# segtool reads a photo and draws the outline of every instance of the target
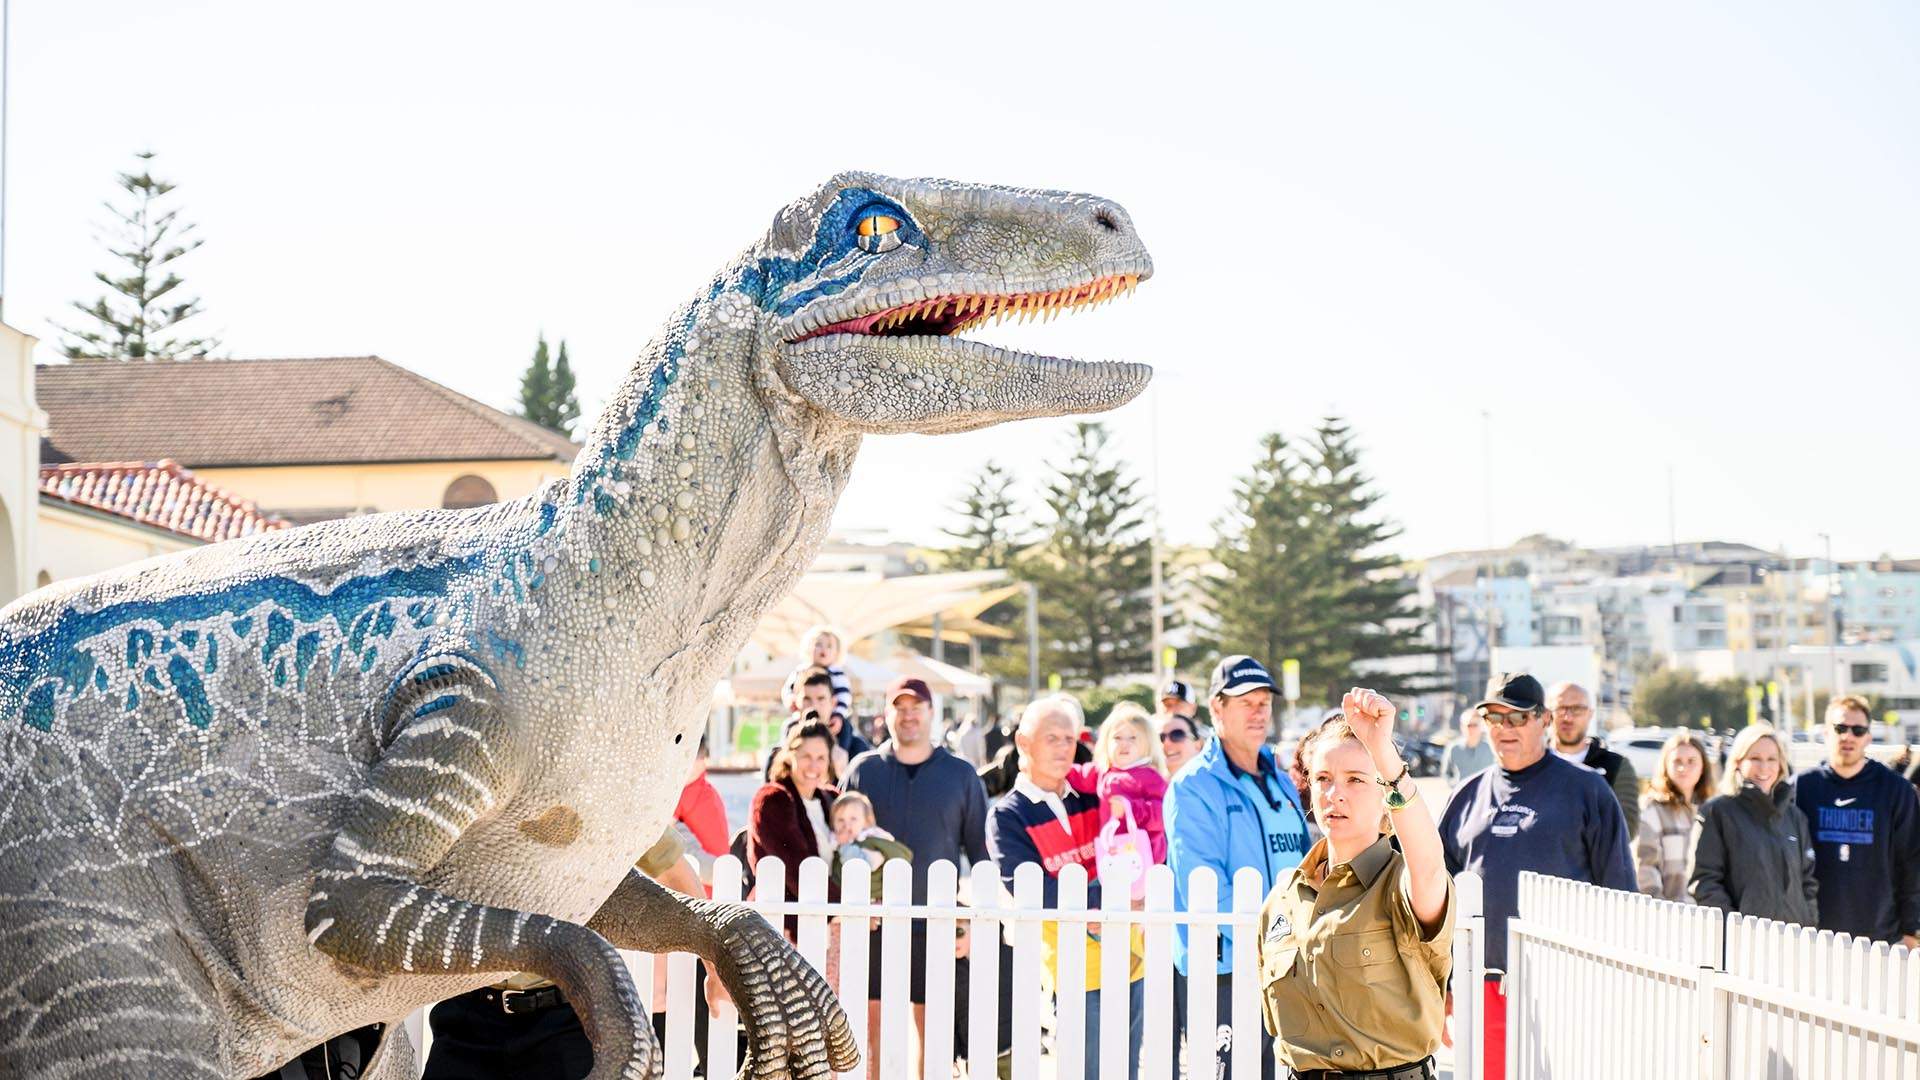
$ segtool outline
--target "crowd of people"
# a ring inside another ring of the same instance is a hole
[[[1446,805],[1426,806],[1392,735],[1396,708],[1378,693],[1356,688],[1282,759],[1271,741],[1276,683],[1258,658],[1230,655],[1213,669],[1204,699],[1181,679],[1163,686],[1156,712],[1122,702],[1091,732],[1078,699],[1058,692],[1030,702],[1005,730],[973,720],[936,739],[933,692],[918,678],[893,682],[872,741],[860,729],[836,634],[816,628],[784,693],[792,713],[737,834],[699,756],[674,811],[674,826],[647,857],[669,887],[699,892],[719,854],[784,860],[784,895],[798,895],[800,864],[813,855],[830,861],[830,901],[849,862],[867,862],[876,901],[886,862],[909,865],[914,903],[927,903],[927,871],[936,861],[993,865],[1009,894],[1020,866],[1038,864],[1048,907],[1069,864],[1085,868],[1090,908],[1118,888],[1139,904],[1147,866],[1171,866],[1177,909],[1186,910],[1191,871],[1205,865],[1223,886],[1251,867],[1266,897],[1256,930],[1262,1036],[1257,1046],[1233,1045],[1233,927],[1223,925],[1210,962],[1190,951],[1186,926],[1176,926],[1172,1055],[1188,1076],[1227,1075],[1237,1054],[1258,1054],[1262,1077],[1431,1079],[1453,997],[1470,990],[1452,982],[1453,876],[1470,871],[1482,877],[1485,938],[1485,1076],[1504,1077],[1506,923],[1516,912],[1519,875],[1529,871],[1912,946],[1920,929],[1920,798],[1907,778],[1866,755],[1873,733],[1867,701],[1837,697],[1825,712],[1825,762],[1794,776],[1788,739],[1764,724],[1744,729],[1723,753],[1696,731],[1671,735],[1644,785],[1628,761],[1594,736],[1594,699],[1584,686],[1497,675],[1443,754]],[[567,1063],[563,1070],[512,1075],[584,1076],[584,1039],[551,986],[506,983],[440,1004],[432,1019],[449,1061],[514,1047]],[[1056,994],[1061,934],[1083,934],[1084,1059],[1093,1067],[1102,1029],[1125,1025],[1130,1080],[1140,1075],[1145,949],[1138,928],[1123,938],[1065,920],[1042,924],[1041,984]],[[955,1053],[994,1053],[1008,1076],[1014,967],[1007,942],[970,942],[962,931],[955,942]],[[1000,949],[998,1046],[968,1048],[969,956],[979,947]],[[1217,1030],[1187,1033],[1187,975],[1201,962],[1214,964]],[[915,1029],[924,1040],[928,934],[914,921],[904,988]],[[868,962],[868,1076],[877,1077],[883,975],[876,932]],[[1103,951],[1127,950],[1126,1015],[1108,1015],[1102,1006]],[[829,978],[838,986],[840,922],[830,923]]]

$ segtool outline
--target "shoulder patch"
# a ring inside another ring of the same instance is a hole
[[[1276,942],[1290,935],[1292,931],[1290,920],[1284,912],[1276,912],[1268,926],[1264,938],[1264,942]]]

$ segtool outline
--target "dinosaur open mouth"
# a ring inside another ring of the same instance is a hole
[[[872,336],[945,336],[959,333],[991,320],[1051,318],[1063,310],[1101,304],[1129,292],[1137,285],[1140,275],[1128,273],[1103,276],[1085,284],[1042,292],[1004,293],[966,293],[945,295],[902,305],[836,322],[813,330],[793,340],[799,341],[830,334],[856,334]]]

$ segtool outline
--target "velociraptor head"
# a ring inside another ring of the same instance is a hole
[[[1151,261],[1126,212],[1112,201],[1081,194],[843,173],[780,213],[741,282],[759,300],[762,355],[773,357],[780,381],[812,406],[865,432],[953,433],[1014,419],[1103,411],[1125,403],[1143,389],[1152,372],[1145,364],[1087,363],[1026,354],[953,336],[992,318],[1050,316],[1060,309],[1097,304],[1123,294],[1151,275]]]

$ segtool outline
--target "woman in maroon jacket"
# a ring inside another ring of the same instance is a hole
[[[830,783],[833,736],[827,725],[811,720],[792,729],[773,761],[770,782],[757,791],[751,805],[748,839],[749,861],[756,866],[765,856],[779,856],[784,862],[786,898],[792,899],[798,896],[800,863],[809,856],[830,857],[834,845],[830,822],[830,806],[839,793]],[[838,884],[829,880],[828,901],[838,900]],[[791,916],[786,920],[790,936],[797,921]]]

